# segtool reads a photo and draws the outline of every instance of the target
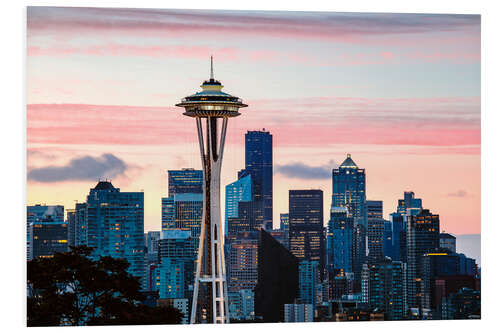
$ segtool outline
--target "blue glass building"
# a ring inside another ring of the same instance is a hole
[[[328,271],[333,272],[337,275],[337,271],[341,276],[345,273],[353,272],[353,252],[354,226],[353,218],[348,216],[347,207],[332,207],[328,224],[327,241],[327,257],[326,259]]]
[[[405,191],[404,193],[404,197],[403,199],[399,199],[398,202],[397,213],[399,213],[403,215],[415,215],[419,213],[422,208],[422,199],[418,198],[415,198],[414,192],[409,191]]]
[[[191,231],[192,236],[198,238],[201,231],[201,224],[203,212],[203,194],[197,193],[183,193],[181,194],[175,194],[167,198],[162,198],[162,230],[177,229],[187,230]]]
[[[245,169],[239,172],[238,179],[248,175],[252,175],[252,201],[257,202],[262,205],[263,219],[264,227],[268,230],[272,230],[273,210],[273,172],[272,135],[263,129],[262,131],[248,131],[245,136]]]
[[[175,195],[173,194],[192,193],[203,193],[203,174],[202,170],[195,170],[191,168],[185,168],[180,170],[168,170],[168,197]]]
[[[136,277],[142,279],[144,271],[144,192],[121,192],[119,188],[115,188],[109,181],[100,181],[95,188],[91,189],[87,199],[84,225],[86,230],[87,243],[86,245],[95,249],[92,254],[93,257],[106,256],[126,259],[130,265],[128,269],[129,273]]]
[[[352,159],[350,154],[347,154],[347,157],[338,169],[332,169],[332,207],[348,207],[349,213],[354,219],[354,224],[362,224],[366,230],[367,225],[366,200],[366,182],[365,169],[360,169]]]
[[[225,199],[225,234],[228,235],[228,218],[238,218],[238,208],[240,202],[248,202],[252,200],[252,179],[251,175],[247,175],[230,184],[226,186]]]
[[[317,279],[318,275],[319,263],[316,261],[309,261],[305,260],[299,262],[299,291],[300,301],[305,304],[312,304],[314,309],[316,302]]]

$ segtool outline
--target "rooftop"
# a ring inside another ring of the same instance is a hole
[[[351,159],[351,154],[347,154],[347,158],[344,161],[340,166],[340,168],[358,168],[358,167],[355,162]]]

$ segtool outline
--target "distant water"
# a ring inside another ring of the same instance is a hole
[[[463,253],[469,257],[476,259],[476,263],[481,267],[481,245],[480,234],[464,234],[462,235],[456,235],[456,247],[457,253]]]

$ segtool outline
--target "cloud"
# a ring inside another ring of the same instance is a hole
[[[292,163],[284,165],[279,165],[275,166],[275,172],[283,175],[289,178],[314,179],[330,179],[331,175],[332,169],[339,166],[331,159],[327,165],[319,166],[309,166],[304,164],[300,162]]]
[[[31,169],[28,173],[28,180],[47,183],[67,181],[71,181],[90,180],[94,181],[101,178],[112,178],[124,174],[129,167],[124,161],[112,154],[106,153],[99,157],[85,156],[72,159],[67,165],[61,166],[50,166]]]
[[[448,193],[448,195],[446,196],[453,197],[458,197],[462,198],[468,196],[468,193],[464,190],[461,189],[457,191],[452,193]]]

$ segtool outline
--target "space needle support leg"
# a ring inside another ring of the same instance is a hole
[[[197,302],[199,290],[200,274],[201,274],[202,256],[204,245],[205,227],[205,223],[201,223],[201,228],[199,240],[198,249],[196,269],[192,303],[190,323],[195,324],[196,322]],[[199,140],[201,157],[203,170],[204,176],[206,172],[205,161],[205,154],[204,147],[203,132],[202,123],[200,118],[196,118],[198,136]],[[202,222],[205,221],[205,216],[206,212],[205,209],[203,211]],[[204,196],[205,198],[205,186],[203,186]]]

